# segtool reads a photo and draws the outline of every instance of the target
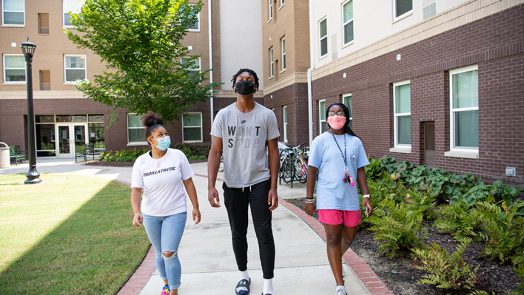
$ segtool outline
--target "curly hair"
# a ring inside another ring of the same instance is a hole
[[[164,123],[162,118],[161,118],[154,113],[153,112],[149,112],[143,116],[142,121],[143,125],[146,127],[145,132],[145,134],[146,138],[150,136],[157,128],[162,127]]]
[[[255,71],[252,70],[247,68],[242,68],[244,69],[241,69],[234,75],[233,76],[232,80],[231,80],[233,84],[232,83],[233,88],[235,87],[235,83],[237,78],[241,73],[246,72],[250,74],[250,75],[254,77],[255,81],[254,83],[257,89],[258,89],[259,85],[259,79]]]

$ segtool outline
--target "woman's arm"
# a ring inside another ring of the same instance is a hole
[[[313,200],[313,197],[315,185],[317,180],[317,176],[318,170],[316,167],[312,166],[308,166],[307,178],[306,191],[305,211],[308,215],[313,215],[315,211],[315,204]]]
[[[183,181],[186,191],[187,192],[193,207],[192,213],[192,217],[196,225],[200,222],[201,218],[201,214],[199,208],[199,204],[196,190],[192,178],[187,178],[189,179],[183,180]]]
[[[131,193],[131,203],[133,211],[133,226],[137,227],[141,225],[143,220],[143,217],[141,211],[141,201],[142,189],[140,188],[133,187]]]

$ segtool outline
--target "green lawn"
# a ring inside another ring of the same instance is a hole
[[[126,186],[99,178],[67,174],[45,174],[41,176],[43,183],[28,185],[23,184],[26,175],[17,175],[0,175],[0,294],[114,294],[127,281],[146,254],[149,244],[143,228],[137,229],[132,227],[132,215],[129,199],[130,189]]]

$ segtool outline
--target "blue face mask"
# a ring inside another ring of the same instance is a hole
[[[170,146],[171,142],[170,140],[170,136],[164,136],[166,137],[158,138],[157,141],[156,147],[162,151],[163,151],[167,150]]]

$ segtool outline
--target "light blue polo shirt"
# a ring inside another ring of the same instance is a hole
[[[358,137],[349,134],[335,135],[329,132],[324,132],[313,140],[310,150],[308,165],[318,168],[318,174],[316,187],[317,209],[358,210],[360,210],[358,192],[357,173],[357,169],[365,166],[369,164],[362,142]],[[344,152],[344,137],[346,142],[346,165],[355,185],[344,183],[344,160],[341,151]],[[335,142],[335,138],[337,140],[340,150]]]

